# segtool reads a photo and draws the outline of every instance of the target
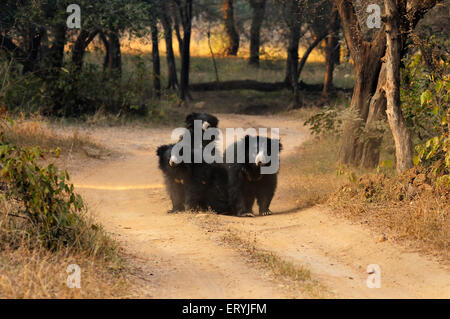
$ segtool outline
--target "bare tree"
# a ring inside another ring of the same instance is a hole
[[[299,56],[298,52],[301,35],[301,27],[303,20],[302,16],[304,0],[287,0],[283,2],[284,8],[284,14],[287,26],[288,26],[288,44],[287,49],[286,72],[286,82],[290,84],[293,91],[293,100],[290,108],[297,108],[301,106],[300,93],[298,86],[298,74]]]
[[[259,66],[260,50],[260,37],[261,27],[264,20],[265,9],[266,5],[266,0],[248,0],[253,10],[252,14],[252,18],[250,32],[250,53],[249,64]]]
[[[340,154],[341,162],[357,166],[373,167],[377,165],[379,160],[379,149],[373,147],[381,144],[381,136],[374,137],[368,140],[360,138],[364,128],[371,130],[376,126],[372,121],[376,121],[378,115],[385,112],[375,108],[385,107],[386,96],[378,90],[385,87],[389,71],[394,72],[398,71],[389,70],[387,65],[382,68],[382,59],[386,52],[386,33],[384,24],[374,31],[372,39],[367,39],[368,32],[363,32],[364,25],[359,20],[356,13],[357,9],[352,0],[334,0],[339,12],[346,41],[352,58],[354,62],[355,84],[350,107],[354,115],[354,119],[347,121],[344,127],[343,138]],[[398,16],[398,25],[402,35],[399,52],[403,54],[407,36],[426,12],[436,4],[436,0],[414,1],[397,0]],[[357,1],[361,4],[370,4],[363,1]],[[399,67],[399,65],[389,65],[389,67]],[[363,5],[363,10],[367,9]],[[386,76],[382,73],[386,71]]]
[[[224,16],[224,25],[225,31],[227,38],[228,43],[225,49],[225,54],[227,55],[236,56],[238,52],[240,39],[235,24],[234,15],[233,0],[224,0],[224,3],[222,9]]]
[[[192,19],[192,8],[193,0],[175,0],[176,5],[178,10],[180,19],[183,29],[183,34],[182,39],[180,33],[181,43],[181,70],[180,75],[179,96],[180,100],[185,101],[187,97],[190,98],[189,91],[189,80],[190,58],[190,43],[191,39]]]
[[[164,30],[164,36],[166,47],[167,70],[168,76],[168,80],[167,89],[174,88],[175,90],[178,86],[178,82],[176,68],[175,57],[173,47],[172,35],[173,35],[172,25],[172,21],[170,15],[169,7],[165,0],[160,3],[162,7],[160,20]]]
[[[322,93],[322,96],[326,101],[329,97],[330,92],[333,88],[333,73],[335,68],[335,64],[338,59],[340,54],[339,37],[340,22],[339,18],[339,14],[336,6],[333,6],[330,16],[330,20],[328,26],[328,32],[325,51],[326,57],[326,69],[324,81],[324,85]]]
[[[385,22],[386,20],[386,32],[387,44],[385,60],[387,73],[385,85],[384,89],[386,93],[387,103],[387,116],[394,139],[396,152],[396,164],[397,171],[401,172],[413,166],[413,151],[410,133],[402,114],[400,102],[400,68],[402,45],[402,41],[399,24],[400,22],[399,12],[394,0],[384,0],[386,13]]]
[[[153,88],[155,92],[157,97],[160,98],[161,96],[161,81],[160,64],[159,45],[158,28],[156,19],[151,19],[151,28],[152,50],[152,55],[153,73],[152,78],[153,84]]]

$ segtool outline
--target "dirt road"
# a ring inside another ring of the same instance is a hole
[[[70,163],[72,180],[100,221],[121,243],[136,268],[136,274],[147,296],[158,298],[301,298],[314,297],[359,298],[450,298],[450,273],[449,268],[414,252],[407,252],[389,241],[378,243],[376,234],[365,227],[336,217],[324,206],[298,211],[282,201],[277,193],[271,207],[275,214],[267,217],[243,218],[210,214],[167,214],[170,204],[170,200],[164,189],[162,176],[157,167],[156,149],[158,145],[170,142],[171,129],[98,128],[90,131],[91,136],[104,145],[119,152],[122,156],[104,160],[92,160],[82,164]],[[262,251],[272,252],[292,265],[309,269],[314,280],[320,284],[320,294],[311,294],[309,290],[273,275],[266,267],[245,256],[241,250],[230,244],[224,239],[230,233]],[[282,156],[286,156],[308,137],[308,132],[298,120],[278,117],[231,115],[219,115],[221,128],[230,127],[279,127],[284,149]],[[381,288],[367,288],[367,266],[375,263],[381,268]]]

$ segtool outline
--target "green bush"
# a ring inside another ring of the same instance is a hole
[[[148,114],[154,106],[151,77],[142,57],[136,56],[133,60],[133,70],[120,76],[112,71],[104,72],[98,65],[85,63],[82,71],[69,64],[65,65],[55,76],[40,76],[33,74],[22,75],[19,66],[0,60],[0,76],[3,82],[0,91],[0,101],[7,106],[9,111],[16,111],[28,113],[40,112],[42,114],[69,117],[78,117],[88,114],[94,114],[99,111],[106,114],[123,115],[131,114],[144,116]]]
[[[109,249],[106,237],[99,226],[89,222],[86,215],[87,209],[81,197],[75,193],[73,185],[69,183],[69,176],[67,171],[60,171],[52,164],[43,166],[38,163],[46,155],[59,156],[59,148],[51,152],[42,150],[38,147],[20,147],[12,145],[5,140],[3,134],[4,128],[10,121],[4,116],[0,120],[0,181],[3,186],[0,194],[3,200],[7,200],[16,204],[17,216],[27,220],[28,235],[36,237],[45,247],[54,250],[62,246],[71,246],[95,253],[103,249]]]
[[[447,74],[449,63],[445,62],[441,64],[442,72],[431,72],[425,67],[420,54],[416,54],[406,61],[403,73],[403,84],[401,93],[402,105],[402,110],[409,125],[418,140],[415,148],[417,153],[414,159],[415,165],[421,165],[430,169],[437,179],[437,184],[450,187],[450,139],[449,135],[450,115],[449,101],[450,91],[450,78]],[[441,77],[437,73],[445,74]]]

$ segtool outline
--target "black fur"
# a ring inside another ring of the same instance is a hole
[[[157,155],[159,158],[159,168],[162,170],[165,181],[166,188],[168,192],[172,202],[172,209],[167,212],[171,213],[180,211],[184,211],[185,194],[184,187],[184,182],[188,176],[188,171],[185,165],[181,163],[175,166],[171,166],[169,163],[171,156],[171,150],[175,144],[161,145],[157,150]]]
[[[255,154],[251,154],[249,141],[256,139],[259,151],[259,143],[262,138],[262,143],[267,143],[267,154],[271,155],[271,139],[260,136],[247,136],[228,147],[234,147],[234,163],[227,164],[228,178],[228,190],[230,211],[233,215],[242,216],[253,216],[252,209],[253,204],[256,198],[259,209],[259,215],[270,215],[271,212],[269,208],[277,186],[277,178],[278,172],[273,174],[261,174],[261,166],[257,166],[255,162]],[[237,163],[237,151],[239,143],[245,143],[245,154],[246,156],[245,163]],[[279,142],[279,149],[281,152],[282,146]]]
[[[188,210],[201,210],[210,209],[219,213],[226,213],[229,211],[228,204],[228,180],[226,168],[221,164],[216,163],[210,164],[204,162],[200,163],[193,163],[193,153],[191,156],[191,164],[186,164],[189,170],[188,176],[185,186],[185,208]],[[202,126],[204,122],[209,122],[209,128],[217,128],[219,121],[215,116],[205,113],[194,113],[188,115],[185,120],[186,128],[190,131],[192,140],[192,153],[194,150],[193,140],[194,132],[194,120],[202,120]],[[202,139],[202,153],[205,146],[212,142],[211,141]],[[214,151],[220,152],[219,149]]]
[[[210,209],[219,213],[226,213],[229,211],[228,204],[228,192],[227,188],[228,184],[227,172],[223,164],[193,163],[193,153],[194,149],[193,140],[194,120],[202,120],[202,124],[206,121],[210,124],[209,128],[215,128],[218,124],[218,119],[210,114],[202,113],[191,113],[186,118],[186,128],[191,132],[191,148],[192,150],[190,163],[181,163],[177,165],[169,165],[173,144],[161,146],[157,152],[159,159],[159,167],[163,172],[165,179],[166,187],[172,201],[173,207],[170,212],[174,212],[184,210],[192,210],[194,211]],[[203,141],[202,146],[202,151],[205,146],[211,141]]]

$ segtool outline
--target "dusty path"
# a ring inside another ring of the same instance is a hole
[[[326,287],[326,296],[357,298],[421,298],[425,297],[436,298],[450,297],[450,273],[449,269],[428,258],[408,252],[389,242],[378,243],[374,234],[364,227],[335,217],[325,208],[320,207],[299,211],[293,210],[276,196],[272,205],[274,216],[251,218],[240,218],[207,214],[166,214],[170,206],[170,201],[163,187],[163,178],[157,167],[155,151],[158,145],[170,142],[170,129],[132,129],[102,128],[90,132],[99,142],[122,153],[123,157],[107,160],[89,161],[84,167],[74,166],[72,178],[78,189],[107,230],[115,235],[136,262],[148,296],[159,298],[298,298],[309,297],[303,290],[288,289],[262,267],[255,265],[238,250],[222,241],[222,233],[229,231],[245,240],[250,238],[256,247],[272,252],[291,263],[310,268],[313,277]],[[233,115],[219,115],[221,127],[279,127],[285,156],[308,137],[308,133],[300,122],[289,118]],[[367,274],[366,269],[369,264],[378,264],[381,268],[382,289],[369,289],[366,284]]]

